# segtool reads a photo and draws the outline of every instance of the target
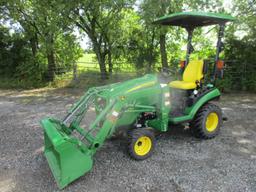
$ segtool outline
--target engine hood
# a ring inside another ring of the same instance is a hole
[[[121,96],[125,96],[133,93],[139,90],[144,88],[153,86],[157,84],[158,82],[158,80],[157,75],[152,74],[148,74],[141,77],[126,81],[108,85],[105,90],[104,90],[99,94],[106,98],[113,97]]]

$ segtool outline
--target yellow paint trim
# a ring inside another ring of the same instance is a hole
[[[155,84],[155,81],[151,81],[153,82],[148,82],[137,86],[130,89],[125,93],[127,93],[137,90],[143,88],[151,86]]]
[[[218,115],[214,112],[211,112],[207,117],[205,127],[206,125],[206,129],[208,132],[212,132],[215,131],[218,125],[219,121]]]
[[[135,144],[134,147],[134,151],[137,155],[142,156],[143,156],[150,152],[150,151],[152,147],[152,142],[150,138],[146,136],[143,136],[139,138],[138,139]]]

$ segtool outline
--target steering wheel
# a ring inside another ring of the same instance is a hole
[[[165,67],[163,68],[158,68],[160,72],[159,78],[160,82],[164,83],[168,83],[169,82],[176,76],[177,72],[175,69],[170,69]]]
[[[170,75],[174,75],[178,72],[173,69],[167,68],[168,67],[164,67],[160,69],[161,74],[165,77],[170,77]]]

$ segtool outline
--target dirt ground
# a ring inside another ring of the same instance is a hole
[[[174,128],[166,134],[162,134],[157,137],[157,145],[153,156],[145,161],[133,161],[126,153],[126,147],[122,139],[109,140],[94,156],[94,165],[92,170],[61,191],[170,191],[175,191],[179,192],[188,191],[228,191],[233,192],[256,191],[256,94],[240,94],[223,95],[220,105],[229,119],[223,126],[220,135],[214,139],[203,141],[196,139],[188,132],[180,128]],[[47,116],[63,117],[67,108],[82,94],[81,90],[65,89],[49,90],[15,91],[0,90],[0,188],[0,192],[19,191],[29,192],[40,191],[58,191],[58,190],[43,153],[43,132],[39,125],[40,119]]]

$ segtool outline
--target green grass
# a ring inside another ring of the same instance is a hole
[[[97,62],[96,57],[96,55],[92,53],[87,53],[83,54],[84,55],[80,58],[79,58],[77,62],[79,63],[80,62]]]
[[[44,87],[48,86],[48,83],[42,82],[37,82],[26,80],[28,81],[24,80],[21,80],[23,81],[16,79],[10,78],[6,78],[2,77],[0,79],[0,88],[7,89],[30,89]]]
[[[85,55],[84,53],[82,57],[78,59],[77,64],[77,70],[82,72],[91,71],[98,71],[100,70],[98,62],[95,54],[91,54],[87,53]],[[126,62],[125,60],[119,59],[121,60],[117,62],[113,62],[113,71],[116,72],[135,72],[136,70],[134,65]],[[107,66],[106,66],[107,68],[109,67]]]

